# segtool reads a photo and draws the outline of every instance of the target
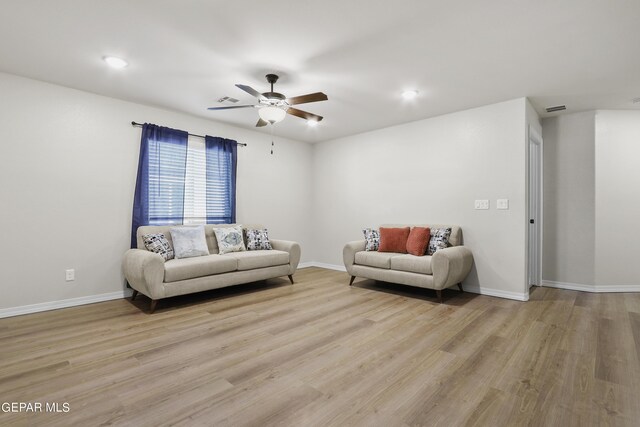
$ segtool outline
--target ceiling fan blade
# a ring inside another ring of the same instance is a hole
[[[327,95],[321,92],[317,92],[315,93],[307,94],[287,99],[287,102],[291,105],[297,105],[299,104],[315,102],[328,100]]]
[[[248,108],[253,108],[256,106],[254,105],[242,105],[240,106],[234,106],[214,107],[209,107],[208,110],[225,110],[229,109]]]
[[[268,123],[268,122],[260,118],[257,123],[256,126],[257,127],[262,127],[267,125]]]
[[[246,85],[236,84],[235,86],[255,97],[259,99],[260,100],[266,100],[266,98],[260,93],[256,90],[251,87]]]
[[[318,115],[313,114],[305,111],[290,107],[287,111],[287,113],[307,120],[313,120],[319,122],[323,119],[323,117]]]

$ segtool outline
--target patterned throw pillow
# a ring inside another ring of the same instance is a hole
[[[247,250],[251,251],[254,250],[272,250],[272,246],[269,240],[268,233],[267,229],[246,229],[247,245]]]
[[[165,235],[161,233],[157,234],[151,234],[143,235],[142,238],[146,249],[152,252],[159,254],[163,257],[165,261],[170,260],[174,258],[174,252],[172,248]]]
[[[365,228],[363,231],[366,242],[365,251],[378,251],[380,239],[380,234],[378,229],[369,228]]]
[[[238,252],[246,250],[243,238],[243,233],[241,224],[233,227],[219,228],[213,228],[214,233],[215,233],[219,249],[219,254],[224,254],[234,252]]]
[[[447,248],[449,245],[449,239],[452,229],[450,228],[442,228],[438,229],[432,229],[430,239],[429,245],[427,251],[427,255],[432,255],[436,252],[441,249]]]
[[[209,255],[209,252],[206,240],[204,226],[200,225],[201,226],[185,226],[173,227],[169,230],[171,234],[175,254],[175,258],[179,259],[193,257],[204,256]]]

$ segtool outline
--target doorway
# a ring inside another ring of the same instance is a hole
[[[529,197],[528,204],[528,286],[541,286],[542,278],[542,182],[542,173],[543,169],[542,158],[543,143],[541,135],[529,125],[528,132],[529,136],[528,141],[529,148],[528,171],[528,193]]]

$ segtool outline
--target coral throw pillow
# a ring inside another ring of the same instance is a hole
[[[380,242],[378,252],[386,252],[407,253],[407,240],[410,233],[410,227],[398,228],[386,228],[382,227],[380,230]]]
[[[420,227],[413,227],[410,232],[407,242],[406,247],[406,251],[410,254],[417,256],[421,256],[425,255],[428,246],[430,241],[430,228]]]

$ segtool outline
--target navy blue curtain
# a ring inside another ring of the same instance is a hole
[[[206,158],[206,198],[207,224],[228,223],[236,223],[236,184],[237,162],[237,141],[207,135],[205,138]]]
[[[131,248],[137,248],[136,230],[139,226],[148,225],[182,224],[184,212],[184,195],[188,137],[187,132],[145,123],[142,130],[139,161],[134,201],[131,240]]]

